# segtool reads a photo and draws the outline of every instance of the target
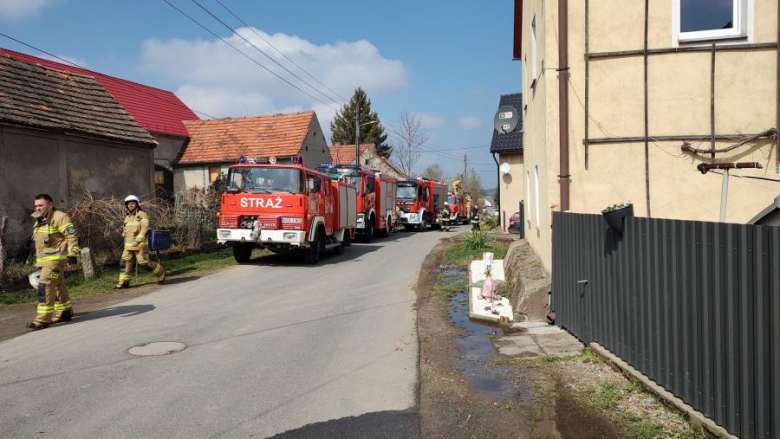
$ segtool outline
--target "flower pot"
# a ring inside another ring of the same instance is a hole
[[[609,228],[618,233],[622,235],[624,228],[624,218],[634,216],[633,205],[627,205],[629,206],[619,209],[610,211],[606,210],[602,211],[602,214]]]

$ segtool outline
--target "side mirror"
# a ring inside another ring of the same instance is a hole
[[[238,187],[234,184],[231,184],[224,190],[228,193],[237,193],[240,191]]]

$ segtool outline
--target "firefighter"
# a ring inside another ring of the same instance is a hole
[[[77,257],[81,251],[78,245],[78,238],[75,228],[68,215],[54,207],[52,197],[47,194],[40,194],[35,196],[35,212],[31,215],[35,220],[33,232],[33,239],[35,247],[35,266],[40,269],[40,277],[37,287],[38,299],[37,314],[33,321],[27,324],[28,329],[37,330],[43,329],[52,324],[72,320],[73,312],[68,292],[64,283],[64,278],[66,266],[72,269],[76,267]]]
[[[474,203],[471,209],[470,216],[472,224],[472,230],[475,231],[480,231],[480,214],[479,207],[478,203]]]
[[[446,232],[450,232],[450,212],[448,208],[448,202],[445,202],[443,208],[437,213],[437,217],[441,226],[440,231]]]
[[[121,289],[129,287],[134,260],[141,267],[157,276],[159,285],[164,283],[166,276],[163,266],[149,259],[149,250],[147,234],[150,225],[148,214],[141,209],[140,200],[135,195],[129,195],[125,200],[126,213],[123,232],[124,246],[120,267],[119,282],[114,289]]]

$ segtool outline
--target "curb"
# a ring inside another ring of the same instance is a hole
[[[602,346],[594,342],[588,345],[611,366],[627,376],[638,380],[650,392],[659,398],[668,405],[683,413],[686,419],[694,430],[700,429],[704,429],[710,434],[718,438],[739,439],[733,435],[710,419],[659,385]]]

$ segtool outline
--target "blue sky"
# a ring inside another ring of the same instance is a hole
[[[295,2],[222,0],[237,15],[318,79],[347,98],[356,85],[366,87],[374,109],[389,126],[395,124],[402,109],[420,115],[430,136],[429,149],[448,150],[443,154],[424,154],[415,170],[419,172],[432,163],[439,163],[450,175],[462,170],[464,152],[482,177],[484,187],[495,187],[495,168],[488,149],[499,94],[520,91],[520,64],[512,61],[512,1],[327,1],[300,0]],[[290,87],[241,56],[160,0],[111,1],[83,0],[0,0],[0,28],[3,32],[55,54],[76,60],[89,68],[176,92],[191,108],[218,116],[234,116],[316,109],[325,130],[333,110]],[[243,46],[238,37],[208,16],[190,0],[169,0],[227,40]],[[197,0],[234,28],[244,27],[213,0]],[[247,45],[242,48],[245,52],[294,82],[299,83]],[[31,53],[36,53],[0,37],[0,46]],[[329,95],[334,95],[289,64],[284,65]],[[240,34],[266,48],[250,29],[243,28]],[[300,85],[333,107],[337,105],[304,85]],[[287,62],[269,50],[281,63]]]

